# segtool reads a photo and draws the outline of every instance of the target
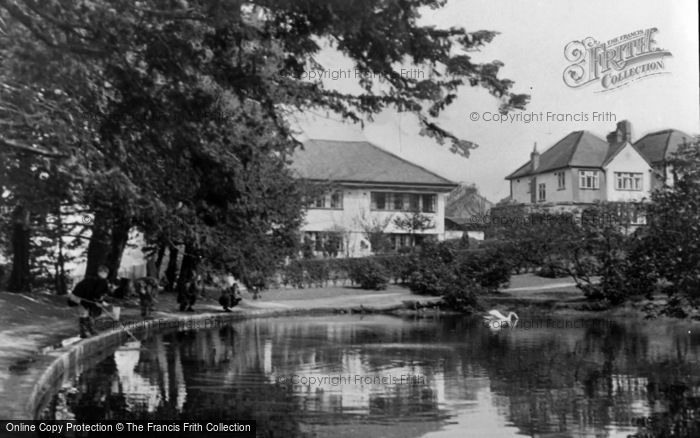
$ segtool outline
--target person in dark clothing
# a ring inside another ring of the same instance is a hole
[[[158,288],[158,283],[156,279],[149,277],[144,277],[134,282],[135,289],[139,299],[142,317],[146,318],[150,317],[150,314],[153,308]]]
[[[232,284],[232,285],[227,287],[223,287],[221,291],[222,292],[219,301],[223,308],[225,312],[230,312],[232,307],[235,307],[242,300],[239,296],[239,291],[237,282]]]
[[[179,304],[180,311],[195,312],[192,306],[196,303],[197,296],[201,293],[202,285],[201,277],[197,275],[185,283],[178,292],[178,296],[177,300]]]
[[[118,278],[116,289],[112,292],[112,296],[119,299],[129,298],[133,289],[132,282],[129,278]]]
[[[110,289],[107,279],[109,271],[104,265],[98,268],[98,277],[86,277],[76,285],[72,293],[75,296],[80,299],[79,306],[79,325],[81,338],[86,338],[97,333],[94,327],[94,319],[102,313],[102,307],[107,305],[102,299],[109,293]]]

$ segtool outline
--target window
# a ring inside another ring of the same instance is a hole
[[[331,193],[319,196],[312,201],[310,206],[311,208],[322,209],[330,208],[331,209],[343,209],[343,191],[335,191]]]
[[[342,209],[343,207],[343,192],[341,191],[336,191],[331,194],[330,203],[330,208],[335,209]]]
[[[422,195],[422,212],[431,213],[435,212],[436,210],[436,195],[434,194],[424,194],[426,195]]]
[[[538,201],[545,201],[546,199],[546,186],[544,183],[540,183],[538,186]]]
[[[398,211],[410,211],[432,213],[436,211],[436,194],[401,193],[379,192],[371,192],[371,210]]]
[[[344,243],[342,233],[334,232],[306,232],[304,236],[304,240],[306,243],[314,252],[321,253],[325,256],[335,257],[344,250]]]
[[[375,210],[387,210],[387,194],[382,192],[371,192],[371,208]]]
[[[579,171],[579,188],[584,189],[599,189],[599,182],[598,171]]]
[[[400,194],[394,194],[393,197],[393,210],[400,211],[404,210],[404,200],[405,196],[404,195],[399,193]]]
[[[564,190],[566,187],[566,173],[562,171],[563,172],[556,172],[558,184],[558,190]]]
[[[409,234],[402,234],[394,233],[389,236],[391,243],[391,248],[394,250],[398,250],[401,248],[409,247],[413,247],[415,242],[413,236]]]
[[[616,190],[638,191],[642,191],[642,173],[615,172],[616,184]]]
[[[420,196],[417,194],[408,194],[408,209],[411,211],[420,211]]]

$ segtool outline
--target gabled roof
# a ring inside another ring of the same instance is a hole
[[[669,129],[647,134],[633,144],[643,156],[651,163],[657,164],[667,159],[677,151],[679,145],[685,141],[690,143],[693,139],[691,136],[681,131],[673,129]]]
[[[297,149],[292,157],[292,169],[296,171],[300,177],[312,180],[373,184],[409,186],[415,185],[422,186],[437,186],[452,190],[456,184],[422,167],[390,153],[371,143],[364,141],[310,140],[303,144],[303,149]]]
[[[614,156],[625,143],[611,146],[604,140],[587,131],[574,131],[563,138],[551,147],[540,154],[539,165],[535,172],[531,171],[531,161],[527,162],[505,178],[513,179],[546,172],[568,167],[602,167],[608,158]]]

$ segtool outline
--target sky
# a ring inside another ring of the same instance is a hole
[[[588,130],[602,138],[621,120],[630,120],[632,127],[632,140],[636,141],[646,133],[671,128],[678,129],[692,135],[700,133],[700,111],[698,41],[698,2],[694,0],[677,0],[666,2],[643,0],[602,1],[522,0],[448,0],[447,5],[439,11],[426,10],[420,23],[444,27],[461,26],[470,31],[485,29],[501,32],[496,38],[479,52],[469,54],[477,61],[501,60],[504,64],[500,76],[515,81],[513,92],[531,94],[531,100],[525,113],[544,114],[542,120],[503,122],[489,120],[497,111],[499,102],[483,89],[464,87],[456,101],[437,119],[441,126],[463,138],[479,145],[467,159],[456,155],[430,138],[420,136],[415,115],[387,110],[363,126],[342,122],[338,115],[309,112],[296,116],[295,122],[305,138],[369,141],[456,182],[476,184],[489,201],[497,201],[509,195],[509,187],[504,177],[527,161],[535,141],[542,152],[572,131]],[[603,93],[599,82],[573,89],[563,82],[563,72],[570,63],[565,57],[564,48],[570,42],[590,37],[602,42],[649,27],[658,29],[653,35],[657,47],[671,53],[663,58],[663,74],[649,76]],[[317,58],[327,70],[353,69],[353,63],[329,47]],[[324,86],[348,92],[357,90],[356,78],[323,79]],[[580,121],[546,120],[546,113],[578,115]],[[596,112],[600,120],[592,120]]]

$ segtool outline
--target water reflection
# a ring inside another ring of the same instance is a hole
[[[517,328],[494,332],[472,318],[406,319],[385,316],[337,316],[248,320],[219,329],[162,334],[141,343],[129,343],[106,360],[79,376],[72,386],[60,392],[47,409],[47,416],[88,420],[109,419],[256,419],[260,436],[355,436],[359,435],[449,437],[543,436],[552,437],[700,436],[700,336],[692,333],[691,325],[632,321],[599,321],[560,328],[522,324]]]

